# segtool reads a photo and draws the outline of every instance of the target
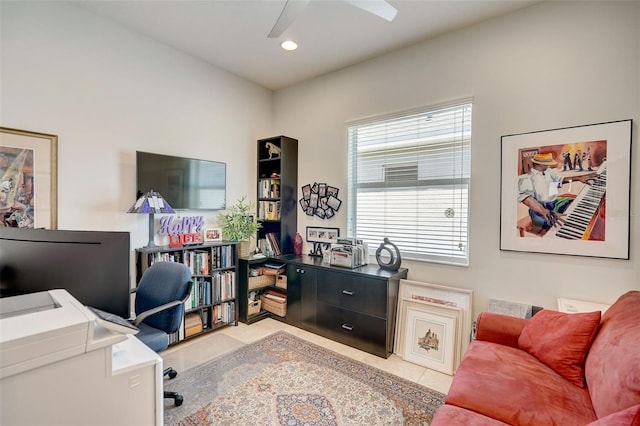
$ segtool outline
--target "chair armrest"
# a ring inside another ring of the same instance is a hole
[[[481,312],[477,319],[476,328],[476,339],[500,344],[517,348],[518,346],[518,339],[527,321],[526,319],[519,318],[506,315],[488,312]]]
[[[185,296],[180,300],[176,300],[156,307],[136,315],[136,317],[132,324],[136,326],[152,315],[179,305],[187,301],[191,295],[192,283],[190,282],[187,289]],[[135,292],[136,288],[131,291]]]
[[[149,310],[143,312],[137,315],[134,321],[133,320],[133,325],[137,325],[136,326],[150,316],[165,310],[179,305],[183,303],[187,299],[180,301],[173,301],[169,303],[161,305]]]

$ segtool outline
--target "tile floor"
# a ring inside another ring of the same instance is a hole
[[[268,318],[250,325],[241,323],[237,326],[230,326],[171,347],[161,353],[165,367],[170,366],[179,371],[190,368],[243,345],[255,341],[276,331],[282,330],[313,343],[372,366],[420,384],[443,393],[447,393],[453,377],[406,361],[395,355],[385,359],[333,341],[273,319]]]

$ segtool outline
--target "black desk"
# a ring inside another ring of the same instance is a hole
[[[379,268],[377,264],[367,265],[353,269],[323,264],[320,258],[303,255],[286,255],[276,259],[287,264],[287,310],[286,317],[280,319],[290,324],[381,357],[387,358],[393,351],[399,280],[407,277],[408,270],[402,267],[397,271],[387,271]]]

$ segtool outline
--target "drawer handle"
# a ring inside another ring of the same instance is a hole
[[[353,296],[354,294],[354,292],[349,290],[343,290],[342,293],[349,296]]]
[[[353,326],[349,324],[342,324],[342,328],[347,330],[349,331],[353,331]]]

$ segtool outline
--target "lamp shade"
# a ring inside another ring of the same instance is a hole
[[[154,214],[174,214],[175,212],[173,209],[157,191],[150,190],[139,198],[129,209],[126,213],[134,213],[149,214],[149,241],[147,247],[155,247],[154,236]]]
[[[172,214],[176,212],[173,209],[164,199],[160,193],[150,190],[139,198],[129,209],[127,213],[157,214]]]

